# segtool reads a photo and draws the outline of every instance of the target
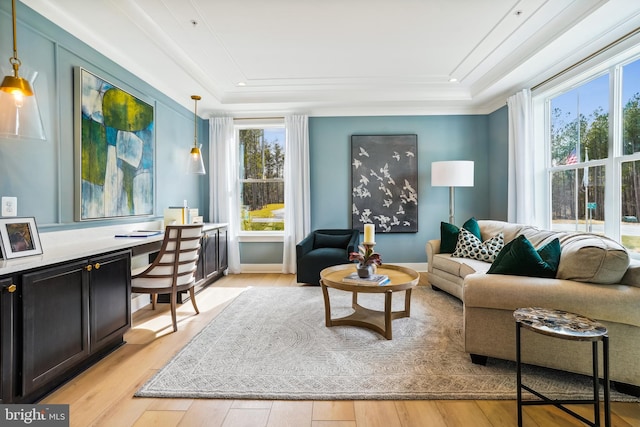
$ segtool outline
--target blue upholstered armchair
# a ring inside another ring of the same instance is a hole
[[[327,267],[342,264],[349,263],[349,253],[357,250],[359,243],[359,231],[350,229],[319,229],[312,232],[296,245],[297,265],[297,281],[301,283],[306,283],[319,285],[320,275],[320,271]]]

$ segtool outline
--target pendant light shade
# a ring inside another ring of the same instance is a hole
[[[17,46],[16,21],[16,1],[12,0],[13,48],[13,56],[9,59],[12,69],[11,74],[4,77],[0,88],[0,136],[39,139],[44,140],[45,136],[36,96],[32,87],[38,72],[32,72],[28,80],[19,76],[19,69],[22,64],[18,57]]]
[[[205,168],[201,151],[197,141],[197,101],[201,99],[201,97],[197,95],[192,95],[191,97],[194,101],[194,143],[189,155],[189,159],[188,163],[187,172],[191,174],[206,174]]]

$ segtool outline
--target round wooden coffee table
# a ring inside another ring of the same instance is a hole
[[[412,289],[418,284],[420,274],[409,268],[387,264],[378,267],[376,274],[387,275],[390,281],[382,285],[367,285],[348,283],[341,281],[344,277],[356,271],[356,264],[346,264],[326,268],[320,272],[320,282],[324,296],[326,327],[345,325],[364,327],[381,334],[388,340],[392,339],[392,320],[410,316],[410,305]],[[332,319],[328,288],[332,288],[352,292],[352,303],[353,313],[342,318]],[[384,311],[373,310],[358,305],[358,293],[385,293],[385,304]],[[405,291],[404,311],[391,311],[393,292]]]

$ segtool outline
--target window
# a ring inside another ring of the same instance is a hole
[[[607,159],[609,150],[608,144],[609,124],[609,74],[599,77],[555,97],[550,100],[551,118],[550,122],[551,158],[551,208],[552,230],[579,230],[602,233],[605,216],[604,199],[605,165],[589,166],[593,160]]]
[[[549,180],[547,192],[551,229],[561,231],[586,231],[608,235],[622,242],[630,251],[634,257],[640,258],[640,128],[640,59],[632,62],[612,64],[584,76],[581,80],[546,90],[544,94],[537,96],[537,100],[546,104],[545,132],[548,143],[546,170]]]
[[[282,233],[284,229],[284,182],[285,128],[281,125],[246,125],[236,127],[236,137],[239,147],[239,175],[240,231],[245,234],[260,232]]]

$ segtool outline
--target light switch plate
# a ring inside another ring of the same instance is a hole
[[[1,197],[1,207],[2,205],[1,212],[3,217],[10,217],[17,216],[17,197]]]

